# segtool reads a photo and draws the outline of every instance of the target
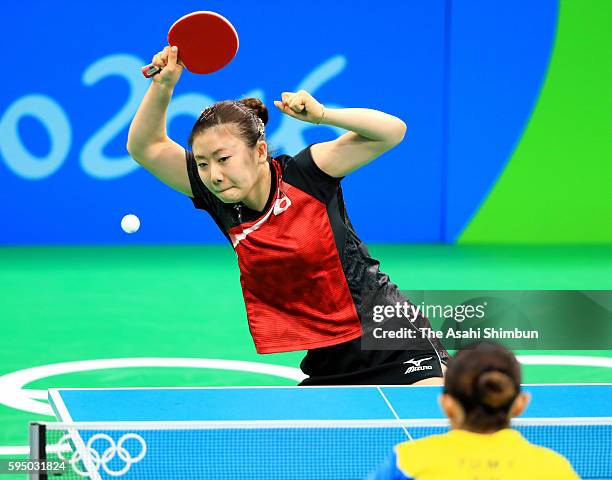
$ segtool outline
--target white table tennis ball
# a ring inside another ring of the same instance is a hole
[[[137,232],[140,227],[140,222],[139,218],[135,215],[131,214],[127,214],[122,218],[121,223],[121,227],[123,231],[130,234]]]

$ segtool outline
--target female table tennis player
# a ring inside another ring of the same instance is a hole
[[[306,92],[286,93],[275,104],[283,113],[302,121],[336,126],[349,131],[333,141],[315,144],[292,156],[284,155],[272,159],[269,154],[265,134],[268,110],[258,99],[219,102],[204,110],[194,126],[189,139],[190,152],[167,137],[165,122],[166,110],[183,69],[175,48],[167,47],[153,57],[153,63],[163,70],[154,79],[137,112],[130,128],[127,148],[134,159],[166,184],[192,198],[194,206],[209,213],[237,252],[249,326],[258,353],[309,350],[300,367],[309,377],[301,385],[441,383],[447,353],[439,343],[420,338],[413,340],[402,350],[365,350],[361,348],[362,327],[375,305],[393,305],[406,301],[357,236],[347,216],[342,197],[341,178],[373,160],[402,141],[407,126],[397,118],[378,111],[363,109],[327,109]],[[379,191],[371,196],[384,208],[384,188],[393,188],[385,179],[384,184],[372,182]],[[413,324],[413,328],[430,326],[428,320],[420,315]]]
[[[521,392],[521,367],[514,355],[502,346],[484,341],[470,349],[460,351],[451,359],[446,373],[444,391],[440,398],[441,407],[450,421],[452,430],[446,434],[436,435],[397,445],[386,463],[370,476],[367,480],[394,480],[483,479],[512,480],[518,479],[559,480],[574,480],[579,478],[565,458],[549,449],[531,444],[517,431],[510,428],[510,419],[521,414],[529,402],[528,394]]]

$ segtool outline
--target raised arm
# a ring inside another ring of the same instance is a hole
[[[402,141],[407,128],[405,123],[397,117],[375,110],[360,108],[334,109],[325,108],[308,93],[302,90],[296,93],[285,92],[282,96],[282,101],[274,101],[275,105],[284,113],[295,118],[312,123],[330,125],[342,128],[349,131],[333,141],[316,144],[312,146],[311,153],[316,164],[325,172],[334,177],[342,177],[370,162]]]
[[[171,99],[174,88],[179,79],[184,67],[177,59],[177,50],[167,47],[153,58],[153,63],[162,68],[161,72],[155,76],[130,126],[128,136],[127,149],[133,159],[162,181],[174,189],[187,195],[192,196],[186,165],[184,148],[169,138],[166,131],[166,112]]]

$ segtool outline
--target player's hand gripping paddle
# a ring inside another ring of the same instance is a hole
[[[179,58],[190,72],[198,74],[206,74],[214,72],[222,68],[232,60],[238,50],[239,42],[237,32],[229,21],[224,17],[214,12],[208,11],[197,11],[184,16],[177,20],[171,27],[168,33],[168,41],[169,45],[178,47]],[[162,70],[156,66],[151,64],[142,68],[142,72],[145,77],[150,78]]]

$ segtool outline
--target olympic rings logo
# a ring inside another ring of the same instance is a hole
[[[121,476],[128,472],[132,465],[142,460],[145,456],[147,452],[147,448],[146,443],[142,437],[134,433],[127,433],[121,436],[117,442],[107,434],[101,433],[97,433],[87,440],[84,451],[78,445],[83,442],[78,435],[68,433],[63,436],[58,443],[58,455],[61,460],[69,462],[75,472],[82,477],[89,477],[94,469],[98,473],[101,467],[108,475],[115,476]],[[134,457],[124,446],[125,442],[129,440],[136,440],[140,447],[140,453]],[[112,470],[108,464],[117,457],[126,464],[119,470]],[[72,451],[76,445],[76,450],[69,458],[61,452]],[[104,445],[108,445],[102,454],[99,453]],[[81,470],[79,464],[83,465],[86,470]],[[92,445],[98,441],[97,449]],[[67,448],[61,448],[65,445]],[[103,445],[99,445],[101,441]]]

